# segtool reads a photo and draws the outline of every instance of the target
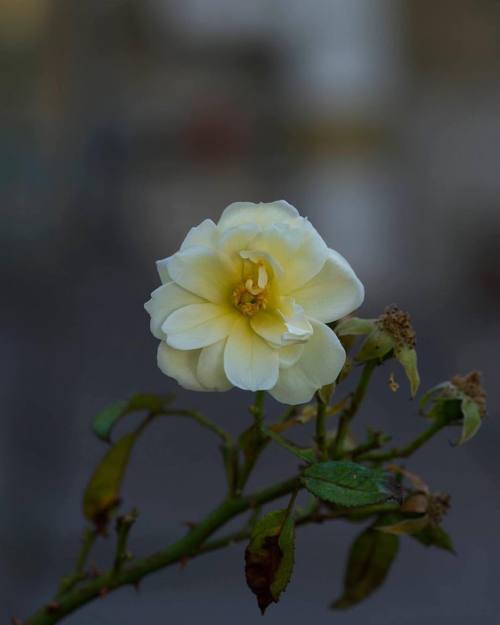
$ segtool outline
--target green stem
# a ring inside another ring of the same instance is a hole
[[[160,413],[165,416],[178,416],[192,418],[201,426],[211,431],[221,439],[226,446],[233,446],[233,440],[230,434],[207,417],[198,411],[192,410],[175,409]]]
[[[73,572],[68,576],[62,579],[59,588],[57,597],[71,590],[79,581],[86,578],[85,567],[88,557],[97,537],[97,532],[92,528],[87,527],[84,531],[81,544],[81,548]]]
[[[44,607],[27,619],[24,625],[52,625],[82,606],[103,595],[123,586],[137,583],[147,575],[171,565],[186,557],[194,557],[200,552],[207,538],[233,518],[246,511],[290,493],[301,487],[299,478],[296,476],[292,478],[247,496],[224,500],[221,504],[177,542],[163,550],[141,559],[115,573],[111,571],[85,583],[62,596],[48,607]]]
[[[433,437],[437,433],[447,425],[447,420],[436,419],[431,425],[405,447],[392,449],[384,452],[373,452],[358,456],[358,461],[383,462],[398,458],[405,458],[411,455]]]
[[[339,420],[339,424],[336,438],[333,449],[333,458],[342,458],[345,439],[348,433],[350,423],[356,414],[365,396],[372,375],[378,363],[373,360],[366,363],[357,386],[351,398],[350,404],[342,413]]]
[[[326,412],[327,406],[318,395],[317,400],[316,432],[315,440],[318,450],[319,459],[325,462],[328,458],[327,440],[326,429]]]
[[[256,391],[255,402],[250,410],[254,417],[257,425],[259,428],[263,424],[264,414],[264,409],[265,391]]]
[[[117,575],[120,571],[125,563],[130,559],[130,554],[128,553],[127,546],[128,536],[131,529],[138,517],[138,512],[134,509],[131,513],[118,518],[116,524],[117,544],[113,570],[114,575]]]

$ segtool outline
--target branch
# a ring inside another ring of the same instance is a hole
[[[326,405],[318,395],[317,400],[316,432],[315,440],[318,450],[320,460],[324,461],[328,459],[327,439],[326,430]]]
[[[85,579],[87,576],[84,569],[90,552],[97,537],[97,533],[93,528],[87,527],[84,531],[81,543],[81,548],[73,572],[68,576],[61,580],[57,597],[61,596],[70,590],[79,582]]]
[[[141,559],[115,573],[110,571],[70,591],[48,606],[42,608],[25,621],[25,625],[52,625],[77,609],[99,597],[125,585],[136,584],[146,576],[173,564],[186,557],[193,557],[197,555],[205,541],[216,531],[230,520],[244,512],[288,494],[301,487],[299,476],[294,477],[247,496],[225,500],[181,539],[163,550]]]
[[[377,365],[377,361],[373,360],[366,363],[357,386],[352,396],[350,404],[342,413],[339,420],[339,424],[333,450],[333,458],[340,458],[342,455],[345,439],[347,435],[350,423],[353,418],[356,414],[364,398],[373,372]]]
[[[233,441],[231,435],[203,414],[195,410],[174,409],[160,413],[165,416],[178,416],[192,418],[200,425],[205,428],[210,430],[220,438],[226,446],[233,446]]]
[[[400,448],[394,448],[385,452],[375,452],[359,455],[357,459],[360,461],[383,462],[398,458],[405,458],[411,455],[433,437],[433,436],[447,425],[447,421],[444,419],[435,419],[430,426],[412,441],[404,447]]]

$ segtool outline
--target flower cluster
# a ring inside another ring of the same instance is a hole
[[[145,307],[151,317],[151,332],[159,339],[158,362],[160,369],[187,389],[201,391],[224,391],[234,386],[246,390],[268,390],[278,401],[292,405],[307,402],[318,389],[336,379],[345,362],[345,352],[337,337],[327,324],[339,319],[359,307],[364,297],[363,286],[345,259],[337,252],[329,248],[308,220],[300,216],[296,209],[284,200],[270,203],[234,203],[226,208],[217,224],[208,219],[190,231],[176,254],[157,263],[162,285],[153,292]]]

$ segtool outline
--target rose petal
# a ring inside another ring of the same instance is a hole
[[[227,341],[224,357],[224,366],[227,377],[233,385],[245,390],[255,391],[260,390],[267,390],[274,387],[278,379],[279,365],[279,359],[277,350],[272,349],[264,340],[253,331],[247,319],[242,316],[235,324]]]
[[[170,315],[163,324],[161,329],[166,335],[167,344],[175,349],[190,350],[205,347],[226,338],[230,332],[237,316],[236,312],[228,307],[207,303],[194,304],[181,308]]]

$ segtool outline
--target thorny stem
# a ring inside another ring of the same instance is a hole
[[[120,571],[124,564],[131,557],[127,550],[127,545],[128,535],[131,529],[138,517],[138,513],[135,508],[131,513],[118,518],[116,522],[117,544],[115,558],[113,568],[113,572],[116,576]]]
[[[84,530],[81,543],[81,547],[75,566],[74,571],[68,576],[62,579],[59,588],[58,596],[70,591],[79,581],[86,578],[85,567],[87,559],[97,537],[97,533],[95,529],[87,527]]]
[[[433,437],[437,433],[447,425],[447,421],[444,419],[435,419],[431,425],[412,441],[404,447],[400,448],[396,447],[390,450],[383,452],[374,452],[368,453],[358,456],[358,461],[368,461],[380,463],[398,458],[406,458],[411,455]]]
[[[232,519],[249,510],[258,510],[262,505],[292,493],[289,507],[291,511],[297,493],[302,487],[300,476],[296,476],[246,496],[233,492],[198,524],[193,527],[179,540],[162,550],[127,564],[126,545],[128,531],[135,518],[125,527],[118,528],[118,539],[117,552],[112,569],[92,579],[87,579],[84,570],[87,558],[96,536],[95,532],[90,529],[85,533],[81,551],[73,574],[62,582],[59,593],[54,601],[39,610],[25,621],[23,625],[53,625],[82,606],[123,586],[137,584],[146,576],[182,560],[225,547],[248,537],[251,531],[250,523],[238,531],[221,538],[207,541],[212,535]],[[337,508],[322,515],[317,504],[295,514],[296,526],[322,522],[335,519],[368,516],[399,509],[398,503],[383,503],[353,508]],[[417,450],[448,423],[444,420],[436,419],[429,427],[405,447],[392,449],[385,452],[370,451],[359,446],[357,461],[380,463],[397,458],[406,458]],[[341,415],[333,457],[344,457],[343,446],[350,422],[355,415],[366,392],[375,363],[367,363],[349,404]],[[234,447],[233,439],[224,430],[196,411],[181,410],[168,413],[192,418],[218,435],[226,446]],[[263,423],[263,393],[257,393],[255,404],[252,408],[259,434]],[[323,450],[322,409],[318,406],[318,417],[316,440],[319,450]],[[250,473],[251,467],[245,478],[245,483]]]
[[[345,439],[347,435],[350,423],[353,418],[356,414],[365,395],[373,372],[377,366],[377,362],[373,360],[366,363],[357,386],[352,396],[348,407],[342,413],[339,420],[339,424],[336,438],[333,449],[333,458],[339,458],[342,456]]]

